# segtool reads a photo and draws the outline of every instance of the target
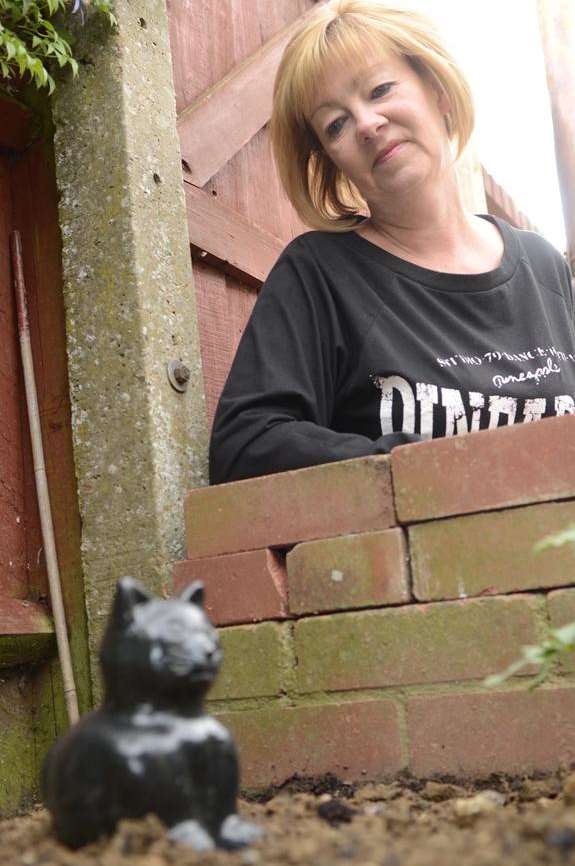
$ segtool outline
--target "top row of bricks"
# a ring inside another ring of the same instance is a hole
[[[188,557],[198,558],[271,547],[288,547],[303,541],[384,529],[400,524],[411,524],[439,518],[575,497],[575,417],[568,416],[399,447],[389,456],[368,457],[328,464],[191,491],[186,497],[185,510]]]

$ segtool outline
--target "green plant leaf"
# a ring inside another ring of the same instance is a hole
[[[572,524],[565,529],[555,534],[546,537],[536,543],[533,549],[535,553],[540,553],[540,552],[550,548],[559,547],[569,543],[575,544],[575,524]]]
[[[74,0],[0,0],[0,77],[8,79],[18,76],[22,78],[28,76],[38,88],[47,87],[51,94],[56,86],[50,71],[56,68],[70,67],[74,76],[78,74],[78,65],[74,58],[62,17],[54,17],[58,12],[71,9]],[[105,15],[111,26],[116,24],[110,0],[92,0],[94,11]]]
[[[563,649],[572,650],[575,646],[575,622],[573,622],[553,631],[552,633]]]

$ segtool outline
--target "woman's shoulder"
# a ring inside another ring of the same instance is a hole
[[[297,258],[301,256],[313,256],[319,254],[327,250],[332,251],[337,249],[342,246],[341,239],[347,235],[347,232],[335,232],[316,230],[308,230],[293,238],[286,246],[280,256],[280,259],[293,257]]]
[[[349,292],[349,277],[355,266],[343,233],[314,230],[306,231],[292,239],[281,253],[265,279],[260,294],[261,302],[275,303],[278,299],[283,305],[287,296],[293,300],[299,298],[310,304],[330,307]]]
[[[510,227],[516,235],[522,252],[522,256],[527,262],[539,285],[549,290],[562,294],[571,310],[573,310],[573,279],[565,256],[549,241],[536,231]]]
[[[277,259],[268,276],[266,283],[274,282],[278,277],[287,276],[298,276],[306,283],[310,280],[315,283],[315,277],[320,277],[322,282],[337,285],[343,268],[349,267],[349,250],[343,233],[314,230],[308,230],[289,241]]]
[[[565,260],[563,256],[559,250],[537,230],[533,229],[520,228],[512,225],[504,219],[498,217],[497,222],[506,226],[507,230],[513,233],[517,239],[524,252],[531,255],[549,259],[556,262],[564,262]]]

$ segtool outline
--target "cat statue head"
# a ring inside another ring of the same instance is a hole
[[[204,590],[202,582],[194,581],[179,597],[166,599],[154,597],[139,581],[129,577],[119,579],[111,613],[100,650],[100,660],[105,689],[105,705],[129,709],[141,703],[152,703],[159,707],[182,710],[196,708],[215,679],[222,660],[222,654],[218,634],[203,610]]]

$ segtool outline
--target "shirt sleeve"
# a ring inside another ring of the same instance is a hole
[[[215,484],[331,462],[387,452],[396,445],[420,439],[404,434],[390,434],[374,441],[366,436],[339,432],[329,429],[337,394],[350,360],[350,348],[338,318],[337,309],[323,275],[310,253],[296,240],[280,258],[263,287],[241,340],[215,415],[210,444],[210,483]]]

